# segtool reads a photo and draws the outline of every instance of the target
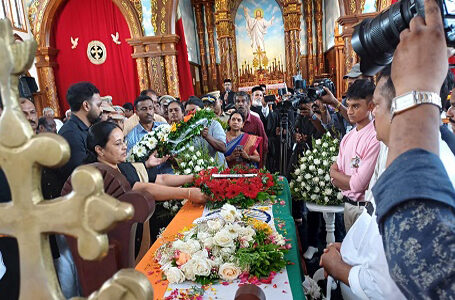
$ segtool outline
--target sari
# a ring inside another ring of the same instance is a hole
[[[230,141],[226,141],[226,148],[225,157],[230,156],[238,145],[243,146],[243,148],[248,155],[253,155],[254,151],[258,150],[260,157],[262,157],[261,153],[263,149],[260,149],[260,145],[262,145],[262,137],[245,133],[243,133]],[[252,162],[247,162],[242,159],[241,163],[236,161],[229,163],[229,167],[239,164],[256,167],[257,168],[260,163]]]

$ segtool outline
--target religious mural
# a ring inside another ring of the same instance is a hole
[[[152,27],[151,17],[152,13],[151,12],[151,1],[149,0],[141,0],[143,16],[142,25],[144,29],[145,36],[153,36],[155,35],[153,25]]]
[[[325,30],[325,45],[324,50],[326,51],[335,45],[335,24],[336,20],[340,17],[340,11],[339,7],[338,0],[324,0],[324,8]],[[371,0],[374,1],[376,0]]]
[[[197,64],[200,64],[199,57],[199,53],[195,18],[194,13],[193,7],[191,1],[192,0],[180,0],[178,6],[179,11],[182,18],[185,36],[185,40],[187,45],[188,53],[188,60]]]
[[[369,13],[376,12],[376,0],[366,0],[363,8],[362,13]]]
[[[239,81],[240,87],[257,85],[259,83],[269,84],[282,83],[285,77],[284,28],[282,14],[279,5],[273,0],[260,1],[252,0],[244,0],[239,6],[235,18],[235,27],[237,51],[237,57],[239,68]]]

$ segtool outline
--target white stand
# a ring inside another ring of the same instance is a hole
[[[344,206],[324,206],[311,203],[306,203],[308,210],[314,212],[321,212],[325,221],[326,225],[326,242],[328,246],[331,243],[335,242],[335,234],[334,236],[335,228],[335,213],[344,212]],[[330,300],[331,296],[331,289],[336,289],[336,284],[330,275],[327,279],[327,284],[326,299]],[[323,268],[319,268],[314,274],[313,278],[316,282],[324,279],[324,272]]]

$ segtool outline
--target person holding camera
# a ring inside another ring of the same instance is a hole
[[[368,184],[372,176],[377,157],[379,153],[379,142],[376,138],[376,133],[373,121],[371,115],[374,105],[372,99],[375,88],[375,84],[368,79],[357,79],[349,88],[347,94],[347,103],[348,107],[347,112],[350,122],[355,125],[355,128],[345,135],[341,142],[337,161],[333,163],[330,169],[330,175],[333,185],[341,190],[344,197],[345,206],[344,215],[345,227],[347,232],[358,217],[367,203],[365,200],[365,192],[368,188]]]

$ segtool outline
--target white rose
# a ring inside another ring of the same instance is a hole
[[[326,183],[324,181],[320,181],[319,184],[321,187],[325,187]]]
[[[311,154],[308,158],[309,161],[311,162],[313,160],[313,156]]]
[[[201,249],[203,250],[200,250],[196,252],[192,255],[192,258],[197,259],[195,258],[200,258],[207,259],[208,257],[208,251],[205,249]]]
[[[238,278],[238,277],[241,273],[241,269],[234,264],[232,263],[225,263],[220,266],[218,274],[219,274],[220,278],[226,281],[232,281]]]
[[[302,157],[302,161],[305,162],[307,161],[307,158],[306,157]]]
[[[316,183],[318,183],[320,181],[319,177],[315,177],[314,179],[313,177],[313,181]]]
[[[164,273],[167,279],[170,283],[181,283],[185,281],[185,276],[184,274],[179,268],[175,267],[171,267],[164,271]]]
[[[186,167],[186,163],[185,162],[181,162],[180,166],[181,168],[185,168]]]
[[[303,179],[302,176],[298,176],[297,178],[297,182],[302,182]]]
[[[333,147],[331,147],[328,149],[332,152],[335,152],[336,148],[335,150],[335,147],[331,146]]]
[[[212,237],[208,237],[203,243],[204,248],[206,248],[211,249],[214,245],[213,239]]]
[[[333,142],[336,144],[338,144],[339,140],[338,139],[334,139]]]
[[[310,200],[316,200],[317,199],[317,195],[313,194],[312,194],[310,198],[312,199]]]
[[[310,149],[309,151],[308,149],[305,153],[306,155],[310,155],[311,153]]]
[[[184,274],[186,278],[186,279],[194,281],[196,279],[195,274],[195,264],[193,259],[190,259],[188,262],[181,266],[181,270]]]
[[[214,163],[215,161],[213,157],[211,157],[210,160],[211,163]]]
[[[290,184],[290,188],[293,188],[294,186],[294,181],[291,181]]]
[[[216,232],[220,230],[222,226],[221,220],[217,219],[213,220],[208,220],[207,223],[208,228],[213,232]]]
[[[186,169],[184,170],[184,174],[191,174],[191,169],[187,168],[189,169]]]
[[[195,275],[204,276],[209,276],[211,271],[212,266],[211,265],[207,259],[203,258],[194,258],[194,263]]]
[[[324,200],[327,204],[329,202],[329,198],[326,196],[325,195]]]
[[[315,159],[314,162],[315,165],[318,165],[322,162],[318,159]]]
[[[188,164],[188,166],[193,166],[194,165],[193,161],[189,161]]]
[[[319,193],[320,191],[319,187],[316,187],[314,191],[315,193]]]
[[[333,163],[334,162],[337,160],[337,156],[333,156],[332,159]]]
[[[325,160],[324,159],[323,164],[324,166],[328,166],[330,164]]]
[[[294,175],[299,175],[300,173],[300,169],[297,168],[294,173],[296,174]]]
[[[206,232],[200,231],[197,234],[197,239],[202,242],[203,242],[208,238],[210,237],[210,234]]]
[[[331,136],[330,132],[328,132],[325,134],[329,137],[331,137]]]
[[[320,145],[321,144],[321,140],[319,139],[318,140],[317,139],[315,143],[317,144],[315,145]]]
[[[328,196],[330,196],[331,195],[333,190],[331,188],[327,188],[326,190],[325,188],[324,194]]]
[[[321,155],[323,156],[327,156],[327,152],[324,151],[324,153],[323,151]]]
[[[312,188],[308,185],[309,186],[305,186],[305,189],[308,191]]]
[[[330,181],[330,178],[329,174],[326,174],[324,178],[325,181]]]
[[[198,151],[195,153],[197,157],[200,157],[202,155],[200,151]]]
[[[197,164],[201,166],[202,165],[204,165],[204,160],[200,159],[197,161]]]
[[[324,173],[322,169],[318,169],[317,173],[318,171],[318,175],[322,175]]]
[[[317,153],[317,149],[315,149],[312,151],[314,155],[315,154]]]
[[[309,168],[310,171],[314,171],[315,170],[315,166],[311,165]]]
[[[238,230],[238,235],[240,239],[244,239],[245,240],[251,241],[256,234],[255,230],[249,226],[247,227],[241,227],[239,231]]]
[[[226,222],[233,222],[241,217],[237,211],[237,209],[233,206],[229,204],[226,204],[221,208],[220,215]]]
[[[194,146],[190,146],[188,149],[189,151],[194,152],[195,149]]]
[[[199,166],[196,166],[194,169],[194,171],[198,173],[199,172],[203,169]]]
[[[235,223],[234,224],[230,224],[226,225],[224,229],[228,231],[234,239],[238,237],[238,233],[242,227],[239,224]]]
[[[300,168],[302,172],[307,169],[307,166],[306,165],[302,165],[301,168]]]
[[[232,247],[234,246],[234,242],[232,237],[230,233],[227,230],[223,229],[218,232],[217,232],[213,238],[214,244],[215,244],[222,247]]]
[[[308,180],[309,179],[311,178],[311,175],[309,174],[305,174],[304,178]]]
[[[326,142],[325,141],[322,145],[322,147],[327,148],[328,147],[328,143]]]
[[[337,194],[337,198],[338,200],[342,200],[343,198],[343,196],[341,192],[338,192]]]

